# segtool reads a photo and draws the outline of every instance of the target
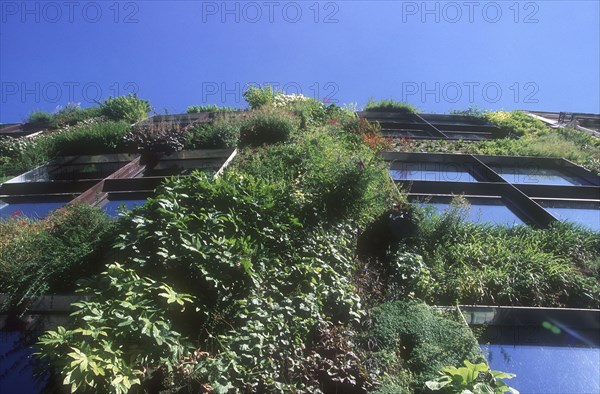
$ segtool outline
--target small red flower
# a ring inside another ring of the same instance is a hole
[[[15,211],[11,213],[11,217],[15,217],[22,216],[22,211],[20,210],[16,210],[18,211]]]

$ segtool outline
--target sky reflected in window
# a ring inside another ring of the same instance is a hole
[[[583,180],[567,174],[555,169],[542,168],[538,167],[521,167],[499,166],[493,166],[492,168],[502,176],[507,182],[515,184],[529,184],[552,185],[562,185],[566,186],[579,185],[586,185],[587,183]]]
[[[510,386],[518,390],[522,393],[542,393],[555,394],[596,393],[600,392],[600,348],[585,348],[550,346],[496,345],[481,345],[482,350],[488,361],[492,370],[497,370],[517,374],[516,378],[504,381]]]
[[[507,226],[511,226],[525,224],[522,220],[499,199],[469,198],[470,207],[466,216],[466,220],[477,224],[490,223]],[[441,214],[450,207],[450,202],[429,201],[431,202],[422,202],[418,204],[423,207],[432,207],[436,214]]]
[[[542,206],[559,220],[575,222],[595,231],[600,231],[600,205],[595,202],[574,202],[552,201],[538,201]]]
[[[391,179],[398,180],[432,181],[443,182],[478,182],[462,165],[447,163],[421,163],[414,162],[410,163],[396,163],[394,169],[390,170]]]
[[[143,200],[141,199],[137,200],[131,199],[133,200],[109,200],[106,204],[101,207],[108,215],[112,217],[116,217],[121,211],[120,207],[126,210],[130,210],[136,207],[144,204],[148,200]]]
[[[59,202],[39,202],[13,203],[7,204],[1,201],[0,202],[0,218],[7,219],[13,217],[26,217],[30,219],[42,219],[48,216],[50,212],[65,205],[67,201]]]

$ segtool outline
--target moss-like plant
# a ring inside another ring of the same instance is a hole
[[[405,102],[397,101],[393,99],[388,99],[376,101],[372,98],[371,98],[364,108],[364,111],[377,112],[394,112],[410,114],[414,114],[418,112],[417,108]]]
[[[128,96],[110,97],[103,102],[100,106],[101,114],[112,120],[125,120],[132,123],[142,120],[148,117],[148,114],[151,109],[150,103],[148,101],[140,99],[134,94],[129,94]]]
[[[276,92],[269,84],[264,86],[251,86],[246,89],[243,93],[243,97],[248,103],[251,109],[257,109],[261,107],[273,104]]]

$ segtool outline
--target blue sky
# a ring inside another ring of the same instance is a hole
[[[35,109],[51,111],[72,101],[87,107],[104,98],[133,92],[150,101],[157,113],[183,113],[188,105],[211,104],[245,107],[241,93],[246,85],[270,83],[292,93],[300,93],[331,102],[365,104],[370,97],[405,100],[426,112],[444,112],[473,105],[486,109],[531,109],[557,111],[600,112],[600,12],[599,1],[458,1],[454,2],[420,1],[197,1],[4,1],[0,2],[0,122],[19,122]]]

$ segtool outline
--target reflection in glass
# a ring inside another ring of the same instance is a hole
[[[579,178],[567,174],[561,171],[554,169],[535,167],[522,167],[500,166],[492,166],[492,168],[502,176],[507,182],[515,184],[529,184],[552,185],[585,185],[588,183]]]
[[[596,393],[600,392],[600,348],[565,347],[559,346],[542,346],[502,344],[481,345],[482,350],[488,361],[492,370],[498,370],[516,374],[515,378],[505,382],[522,393],[547,393],[555,394]]]
[[[596,202],[584,202],[562,201],[538,201],[542,206],[559,220],[575,222],[593,230],[600,231],[600,205]]]
[[[136,207],[143,205],[147,201],[144,199],[139,199],[137,200],[134,199],[130,200],[110,200],[101,207],[108,215],[112,217],[116,217],[123,210],[131,210]]]
[[[101,179],[110,175],[122,167],[127,162],[103,162],[101,163],[93,163],[73,164],[59,165],[51,164],[39,167],[21,175],[9,181],[9,183],[43,182],[88,179]]]
[[[394,169],[389,170],[391,177],[395,180],[435,181],[440,182],[477,182],[477,180],[469,173],[465,167],[459,164],[446,163],[409,162],[405,163],[394,163]]]
[[[521,225],[525,223],[509,208],[508,208],[500,198],[467,198],[470,204],[465,219],[476,224],[490,223],[507,226]],[[436,214],[441,214],[450,207],[450,198],[438,199],[427,202],[420,202],[419,205],[424,208],[431,207]]]
[[[41,219],[47,217],[50,213],[52,211],[61,207],[66,204],[66,201],[42,202],[28,202],[12,203],[8,204],[0,201],[0,218],[7,219],[13,217],[26,217],[30,219]]]

